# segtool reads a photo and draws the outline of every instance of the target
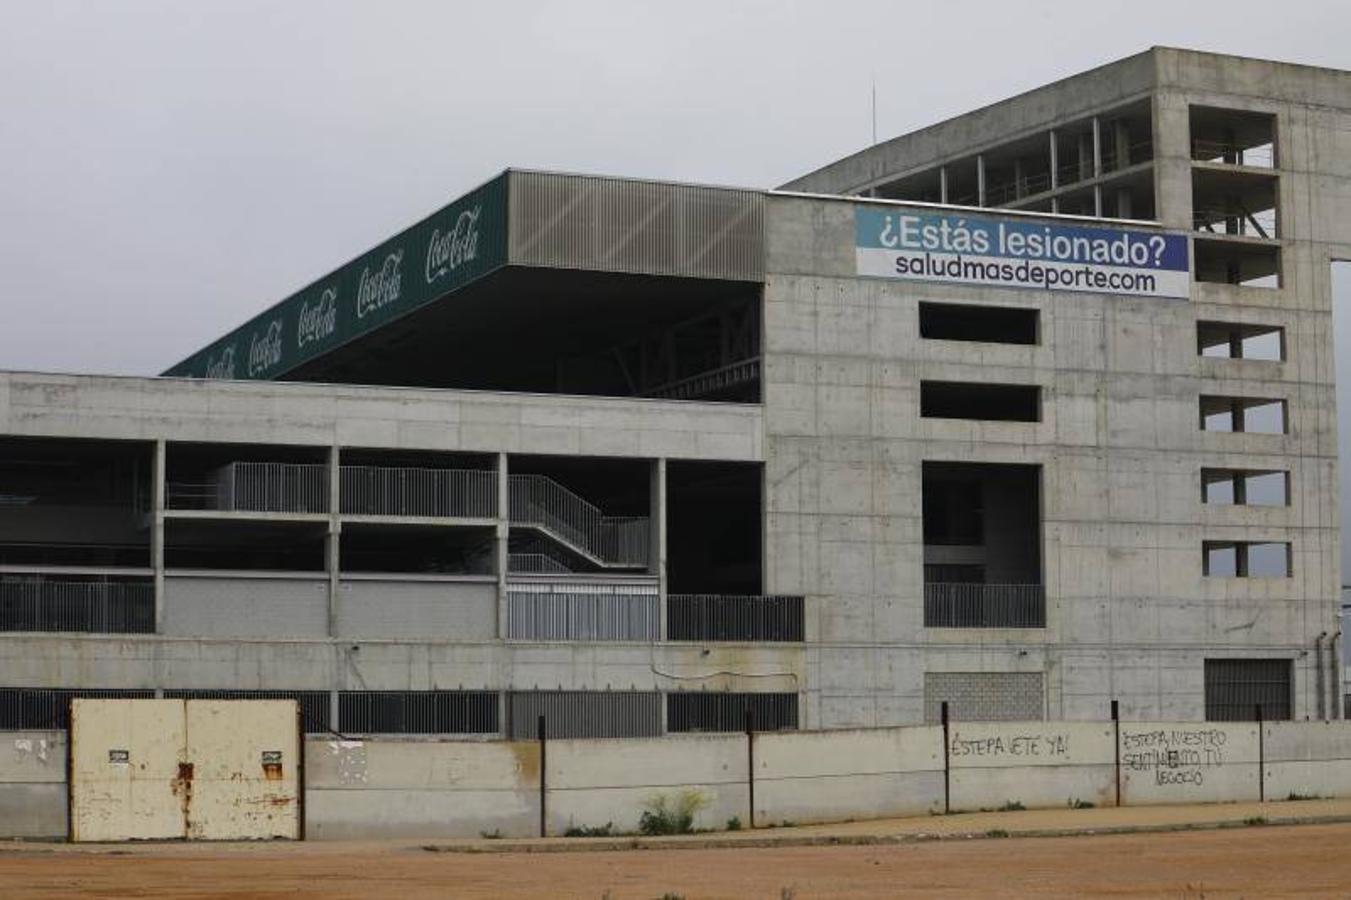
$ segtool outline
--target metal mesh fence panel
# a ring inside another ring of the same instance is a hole
[[[296,700],[299,707],[305,733],[330,733],[330,691],[301,691],[262,689],[256,690],[216,690],[174,689],[163,691],[164,697],[178,699],[223,700],[265,700],[269,699]]]
[[[744,595],[670,594],[667,601],[667,636],[669,640],[698,641],[794,642],[804,641],[804,599],[800,596],[758,596]]]

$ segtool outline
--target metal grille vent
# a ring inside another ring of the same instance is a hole
[[[541,715],[545,716],[547,737],[560,739],[583,738],[647,737],[661,735],[661,694],[654,692],[622,691],[525,691],[509,693],[507,699],[508,708],[509,736],[514,739],[532,739],[537,736],[538,720]]]
[[[727,732],[744,730],[747,725],[747,711],[750,710],[751,726],[757,731],[794,730],[798,728],[798,695],[794,693],[769,693],[692,692],[668,694],[668,732]]]
[[[1263,720],[1287,720],[1291,718],[1292,663],[1287,659],[1206,659],[1205,664],[1205,697],[1206,717],[1207,721],[1254,721],[1260,704]]]
[[[753,281],[764,280],[763,196],[760,192],[582,176],[512,171],[509,189],[509,259],[512,264]]]

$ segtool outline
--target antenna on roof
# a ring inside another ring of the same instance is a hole
[[[877,117],[876,94],[876,76],[873,72],[871,91],[872,145],[877,145]]]

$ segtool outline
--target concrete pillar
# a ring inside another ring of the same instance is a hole
[[[1102,191],[1102,186],[1099,184],[1094,185],[1094,215],[1100,217],[1103,215]]]
[[[510,510],[510,495],[508,458],[506,453],[498,453],[496,462],[497,482],[497,510],[495,530],[495,567],[497,575],[497,634],[500,640],[507,638]]]
[[[341,495],[340,466],[340,448],[335,444],[329,448],[328,461],[328,474],[329,480],[328,491],[329,521],[326,539],[326,566],[328,574],[328,634],[335,637],[338,632],[338,606],[340,582]]]
[[[163,633],[165,598],[165,582],[164,575],[165,545],[166,469],[166,442],[161,438],[154,443],[151,492],[152,496],[150,516],[151,562],[153,574],[153,586],[155,633]]]
[[[650,522],[650,534],[649,573],[657,576],[659,596],[659,635],[662,640],[667,639],[667,603],[668,589],[667,566],[667,478],[666,459],[660,458],[653,461],[651,468],[649,516]]]
[[[1122,169],[1130,165],[1130,131],[1125,121],[1117,119],[1113,124],[1114,150],[1116,158],[1116,169]]]
[[[1101,176],[1103,172],[1102,165],[1102,146],[1100,120],[1095,116],[1092,120],[1092,141],[1093,163],[1093,175],[1095,178]]]
[[[1057,133],[1053,128],[1048,134],[1049,140],[1049,186],[1052,191],[1058,189],[1059,185],[1058,167],[1059,167]]]
[[[1017,158],[1014,162],[1014,186],[1015,198],[1022,198],[1025,194],[1025,177],[1024,164],[1022,158]]]
[[[1087,133],[1079,135],[1078,148],[1078,158],[1079,180],[1086,180],[1093,177],[1093,150],[1091,136]]]
[[[977,205],[981,207],[986,206],[986,180],[985,161],[983,155],[978,155],[976,160],[977,168]]]
[[[949,203],[948,170],[946,166],[941,166],[939,170],[940,186],[940,202],[944,204]]]

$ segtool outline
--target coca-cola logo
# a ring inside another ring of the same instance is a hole
[[[336,326],[337,304],[337,293],[336,288],[330,287],[325,289],[312,306],[306,301],[302,301],[297,324],[297,347],[302,348],[309,343],[321,340],[334,333]]]
[[[280,363],[282,356],[282,340],[283,324],[281,318],[272,321],[261,335],[254,333],[251,340],[248,362],[248,375],[253,377]]]
[[[231,380],[235,378],[235,346],[231,344],[223,349],[219,356],[212,355],[208,356],[205,378]]]
[[[481,210],[480,206],[460,213],[453,228],[443,233],[439,228],[434,230],[428,245],[424,273],[428,284],[452,272],[465,263],[477,258],[478,224]]]
[[[356,300],[356,311],[358,318],[363,318],[368,314],[396,301],[400,298],[402,275],[400,268],[404,253],[402,248],[389,254],[380,268],[373,273],[368,265],[364,268],[360,279]]]

